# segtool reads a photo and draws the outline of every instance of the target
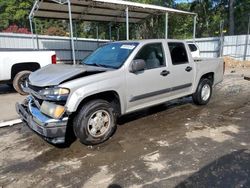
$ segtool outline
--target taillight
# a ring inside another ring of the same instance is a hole
[[[57,63],[56,56],[57,55],[53,55],[52,54],[51,59],[52,64],[56,64]]]

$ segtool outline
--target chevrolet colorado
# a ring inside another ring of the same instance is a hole
[[[193,59],[190,52],[188,45],[185,41],[177,40],[156,39],[154,40],[130,41],[125,41],[109,43],[101,47],[83,60],[81,64],[75,65],[67,65],[63,64],[53,65],[49,65],[31,74],[29,77],[26,89],[30,94],[24,102],[15,106],[22,119],[30,128],[48,141],[54,144],[64,143],[68,126],[72,128],[74,133],[81,143],[88,145],[93,145],[101,143],[107,140],[115,131],[117,126],[116,121],[119,116],[148,107],[186,96],[192,96],[194,103],[198,105],[204,105],[208,103],[212,94],[213,86],[219,83],[223,80],[224,61],[218,58],[208,59]]]

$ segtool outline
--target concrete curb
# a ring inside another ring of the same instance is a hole
[[[14,120],[7,121],[3,122],[0,122],[0,128],[11,126],[13,126],[13,125],[21,123],[23,121],[20,119],[16,119]]]

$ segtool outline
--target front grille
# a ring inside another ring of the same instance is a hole
[[[30,93],[33,98],[33,100],[34,100],[41,105],[42,105],[43,102],[44,101],[36,96],[40,90],[44,89],[44,87],[42,87],[34,86],[29,83],[28,82],[28,86],[31,91],[31,93]]]
[[[33,99],[38,103],[39,103],[41,107],[41,104],[42,106],[43,100],[36,97],[37,96],[32,95]]]
[[[34,86],[29,83],[28,82],[28,87],[32,90],[36,92],[38,92],[43,89],[45,88],[43,87]]]

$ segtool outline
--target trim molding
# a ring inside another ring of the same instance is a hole
[[[189,84],[186,84],[174,87],[161,90],[148,93],[132,97],[129,102],[133,102],[139,100],[151,97],[158,95],[160,95],[166,93],[172,92],[178,90],[190,87],[192,86],[192,83],[187,83]]]

